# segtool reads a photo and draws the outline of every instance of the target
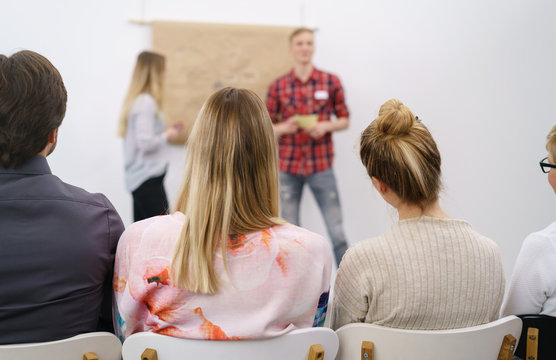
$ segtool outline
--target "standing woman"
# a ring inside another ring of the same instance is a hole
[[[177,140],[180,133],[179,125],[166,127],[164,117],[162,113],[163,93],[163,84],[165,72],[165,56],[152,52],[144,51],[139,54],[128,91],[124,101],[119,121],[118,135],[124,139],[125,181],[127,190],[132,193],[133,200],[134,222],[153,216],[168,213],[168,202],[163,183],[168,161],[166,151],[167,142]]]
[[[166,216],[158,216],[130,225],[120,239],[116,255],[114,285],[118,319],[118,332],[123,338],[141,330],[185,338],[215,340],[236,340],[274,337],[294,329],[322,325],[327,307],[332,258],[331,247],[323,237],[279,219],[279,186],[277,149],[271,121],[265,105],[254,92],[242,89],[226,88],[213,94],[203,106],[190,135],[182,188],[176,203],[176,212]]]
[[[361,159],[374,186],[386,202],[397,209],[399,220],[384,233],[377,237],[359,242],[347,251],[340,264],[335,284],[331,325],[334,329],[349,323],[364,322],[396,328],[427,330],[461,328],[487,323],[497,319],[504,291],[504,276],[499,248],[493,241],[476,232],[467,221],[450,218],[439,205],[438,197],[441,181],[441,158],[435,142],[427,129],[400,100],[392,99],[381,106],[378,117],[362,132],[360,148]]]

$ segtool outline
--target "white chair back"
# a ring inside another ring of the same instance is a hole
[[[0,345],[0,360],[79,360],[83,359],[84,354],[94,352],[98,356],[98,360],[120,360],[122,346],[120,340],[113,334],[106,332],[94,332],[79,335],[66,339],[57,341],[38,343],[32,343],[8,345]]]
[[[339,338],[340,344],[337,360],[362,360],[362,352],[361,347],[363,341],[373,342],[373,360],[404,360],[408,359],[417,360],[493,360],[497,359],[505,335],[510,334],[519,341],[522,325],[521,319],[512,315],[487,324],[472,327],[448,330],[410,330],[390,328],[376,325],[359,323],[346,325],[340,328],[336,332]]]
[[[334,360],[338,350],[338,338],[333,330],[326,328],[310,328],[296,330],[275,338],[256,340],[244,340],[232,341],[198,340],[184,339],[145,332],[134,334],[125,339],[122,350],[123,360],[140,360],[143,352],[148,348],[155,349],[159,360],[184,360],[188,359],[219,360],[225,359],[230,360],[262,359],[269,360],[307,360],[311,345],[320,344],[324,350],[324,360]]]

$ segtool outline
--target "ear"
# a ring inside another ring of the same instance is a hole
[[[371,176],[371,180],[373,184],[373,185],[382,196],[389,192],[390,188],[383,182],[377,178],[373,176],[372,178]]]
[[[52,130],[50,134],[48,136],[48,144],[51,144],[56,142],[58,132],[58,128],[57,128],[53,130]]]

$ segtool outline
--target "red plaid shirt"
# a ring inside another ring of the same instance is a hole
[[[266,104],[273,123],[277,123],[286,120],[294,115],[318,114],[318,121],[330,121],[334,113],[338,118],[350,116],[345,103],[343,88],[337,76],[314,69],[307,82],[303,82],[295,76],[293,70],[273,82],[269,87]],[[279,166],[280,170],[294,175],[307,176],[317,172],[324,171],[332,166],[334,154],[331,132],[318,139],[313,139],[301,127],[296,133],[282,136],[279,141]]]

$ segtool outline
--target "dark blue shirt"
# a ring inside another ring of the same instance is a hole
[[[112,280],[114,258],[118,240],[124,229],[123,223],[113,206],[103,194],[92,194],[82,189],[65,183],[52,174],[45,157],[35,156],[25,164],[16,168],[5,169],[0,167],[0,344],[49,341],[62,339],[82,333],[111,328]]]

